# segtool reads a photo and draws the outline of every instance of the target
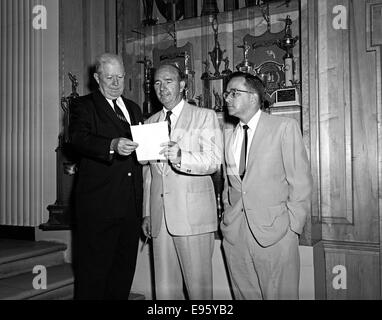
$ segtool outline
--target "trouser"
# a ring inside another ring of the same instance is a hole
[[[210,233],[188,236],[173,236],[169,234],[165,221],[165,217],[162,218],[162,225],[158,237],[153,238],[153,244],[156,300],[180,300],[185,299],[183,281],[186,287],[188,298],[194,300],[211,300],[213,288],[212,285],[212,258],[214,246],[214,233]]]
[[[289,229],[285,236],[275,244],[265,248],[259,245],[250,230],[245,215],[243,219],[240,229],[240,235],[235,244],[233,245],[223,240],[223,246],[234,293],[235,299],[242,300],[249,300],[268,299],[266,300],[298,299],[300,264],[298,246],[298,235]]]
[[[99,222],[79,222],[77,232],[77,252],[75,252],[76,261],[75,262],[76,269],[75,276],[76,276],[75,295],[76,299],[95,300],[128,299],[134,275],[135,270],[139,237],[139,223],[137,217],[130,220],[122,218]]]

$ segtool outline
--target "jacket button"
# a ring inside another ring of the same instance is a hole
[[[159,195],[163,198],[163,194]]]
[[[128,175],[130,177],[133,175],[129,172]]]

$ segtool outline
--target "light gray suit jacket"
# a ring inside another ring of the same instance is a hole
[[[224,207],[224,214],[221,224],[221,228],[224,238],[233,245],[238,238],[240,225],[243,215],[246,215],[252,234],[262,246],[267,247],[277,242],[285,235],[289,228],[297,234],[301,234],[310,208],[310,198],[312,186],[312,180],[309,163],[298,123],[293,119],[270,115],[262,113],[249,150],[246,174],[242,182],[239,176],[232,149],[234,133],[237,127],[225,130],[225,186],[223,195]]]
[[[171,133],[171,140],[177,142],[182,151],[181,162],[181,167],[177,168],[167,163],[152,161],[143,168],[144,191],[143,216],[151,216],[151,232],[153,237],[158,236],[163,217],[163,209],[165,213],[168,229],[171,235],[182,236],[199,234],[216,231],[218,226],[217,219],[216,200],[213,183],[210,175],[220,168],[223,156],[223,137],[216,114],[213,110],[199,108],[185,103],[174,129]],[[159,122],[162,110],[148,119],[145,123],[154,123]]]

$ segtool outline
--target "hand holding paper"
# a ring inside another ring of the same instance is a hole
[[[131,129],[133,140],[139,144],[138,148],[136,150],[137,157],[138,161],[161,160],[166,160],[163,154],[160,154],[160,151],[164,148],[160,145],[169,140],[168,133],[168,127],[167,122],[162,121],[157,123],[148,124],[131,126]]]
[[[173,164],[180,164],[181,160],[181,150],[179,146],[176,142],[170,141],[169,142],[163,143],[162,142],[161,147],[164,147],[160,153],[161,154],[163,154],[166,158],[168,160]]]

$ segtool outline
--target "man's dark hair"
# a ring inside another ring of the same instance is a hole
[[[258,77],[249,73],[246,73],[238,71],[233,73],[229,76],[228,82],[229,81],[235,78],[243,78],[245,79],[245,83],[248,89],[252,91],[252,90],[256,92],[259,97],[261,107],[265,106],[264,105],[265,87],[262,80]]]
[[[187,83],[185,74],[184,73],[179,66],[178,63],[174,62],[176,63],[166,63],[160,64],[156,70],[156,73],[160,68],[164,67],[168,67],[169,66],[174,68],[177,72],[179,81],[184,81],[185,83],[184,91],[182,92],[183,98],[186,98]]]
[[[163,67],[168,66],[172,67],[177,71],[179,79],[179,81],[185,81],[186,79],[184,72],[181,69],[178,64],[179,63],[162,63],[164,64],[160,64],[156,70],[158,70]]]

